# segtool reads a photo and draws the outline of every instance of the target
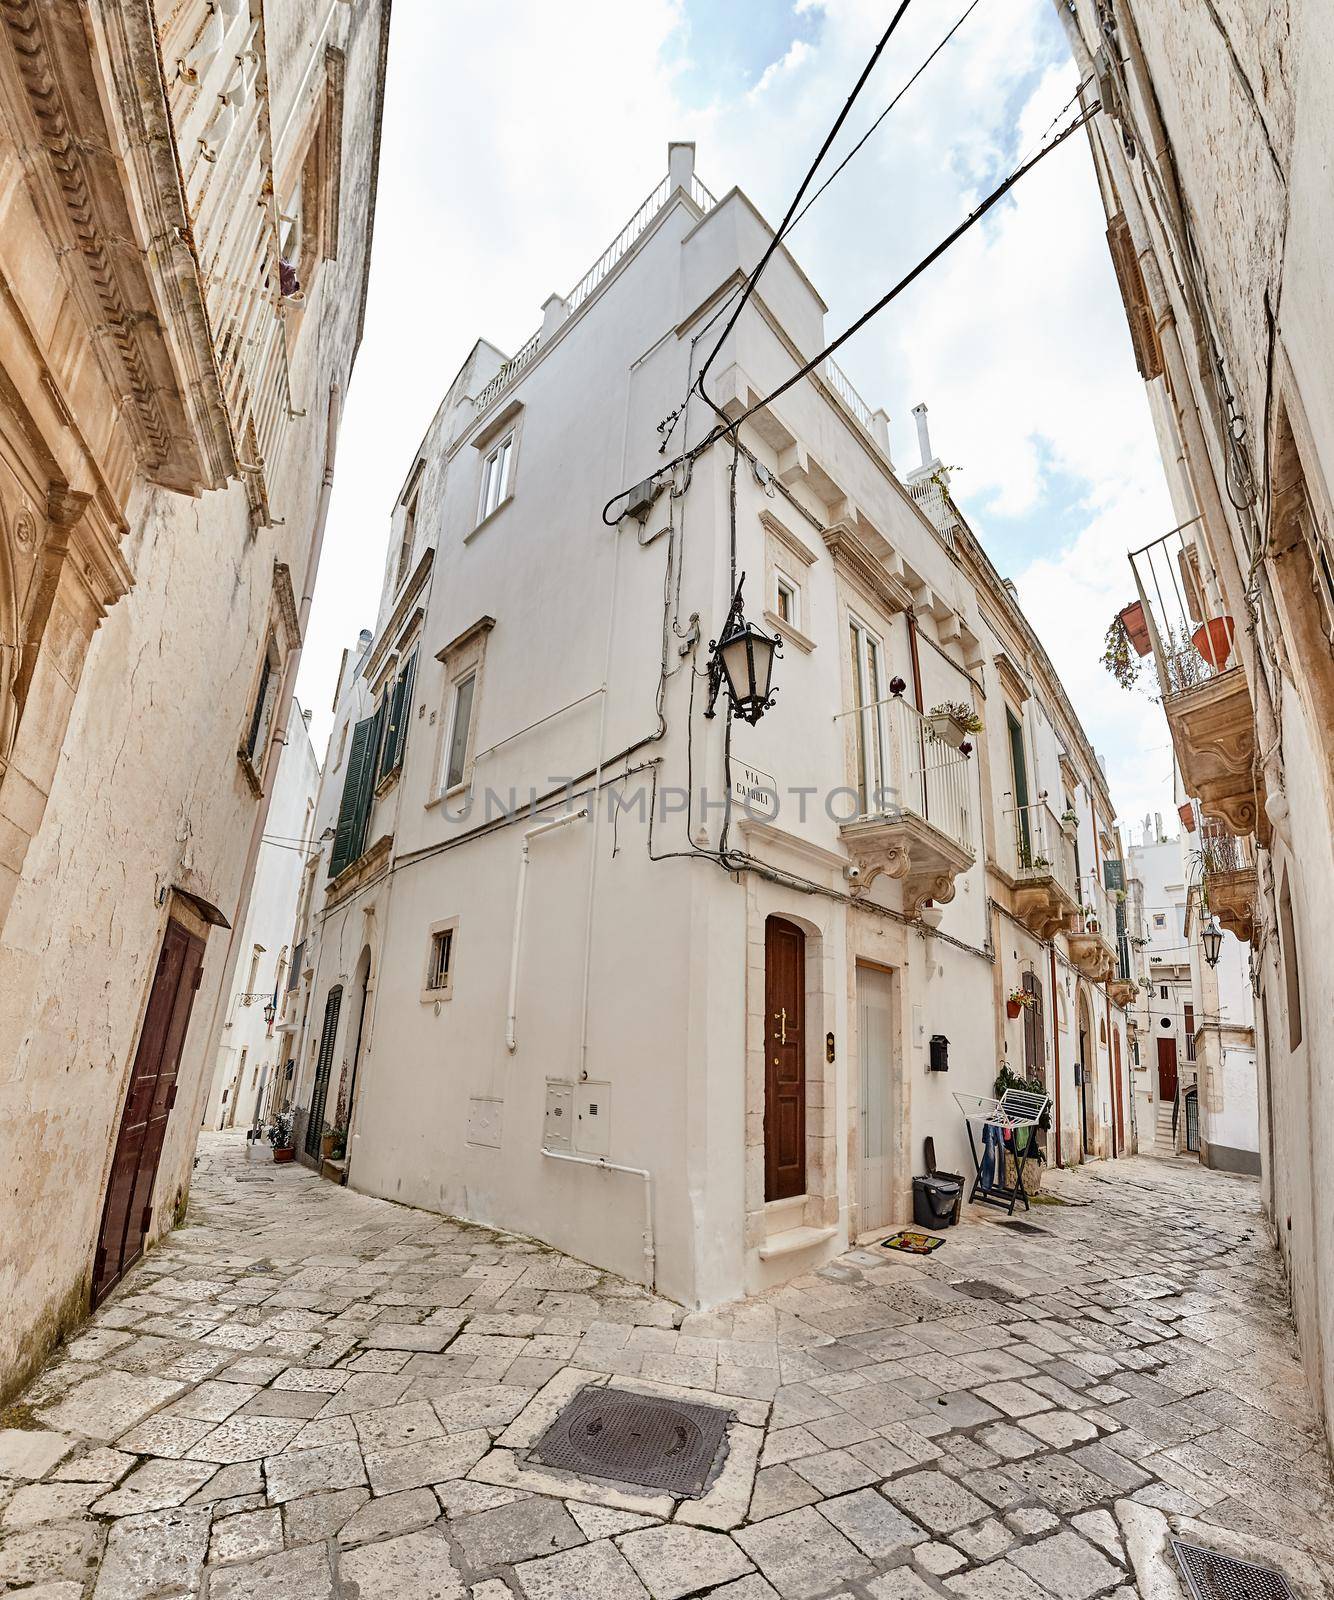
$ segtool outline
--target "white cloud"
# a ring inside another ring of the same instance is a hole
[[[766,67],[748,95],[748,99],[752,102],[767,91],[779,78],[793,74],[812,53],[812,47],[803,40],[793,40],[783,56]]]

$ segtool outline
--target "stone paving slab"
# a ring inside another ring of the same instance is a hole
[[[0,1421],[0,1591],[35,1600],[334,1600],[682,1600],[705,1593],[715,1600],[1115,1600],[1175,1594],[1165,1552],[1170,1532],[1284,1569],[1305,1600],[1334,1585],[1334,1493],[1253,1185],[1177,1161],[1129,1160],[1044,1176],[1055,1202],[1033,1207],[1041,1235],[1017,1236],[986,1215],[970,1215],[933,1257],[913,1259],[863,1247],[754,1301],[692,1313],[532,1242],[338,1190],[303,1170],[247,1162],[242,1140],[205,1136],[186,1225],[159,1244]],[[702,1497],[685,1499],[548,1470],[528,1454],[563,1406],[588,1383],[724,1406],[732,1415],[723,1471]]]

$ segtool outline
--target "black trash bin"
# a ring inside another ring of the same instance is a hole
[[[958,1221],[961,1204],[963,1179],[954,1175],[938,1174],[913,1178],[914,1222],[920,1227],[937,1230],[954,1226]]]

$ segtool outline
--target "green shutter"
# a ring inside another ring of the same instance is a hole
[[[372,717],[357,723],[352,737],[342,798],[328,876],[335,877],[362,854],[374,785],[384,709],[381,705]]]
[[[401,709],[398,724],[394,765],[399,766],[403,761],[410,724],[412,719],[413,693],[415,679],[416,657],[415,651],[403,671],[400,680],[402,691]]]
[[[388,708],[388,718],[378,775],[381,779],[394,769],[397,763],[398,734],[402,721],[404,678],[400,676],[381,705]]]

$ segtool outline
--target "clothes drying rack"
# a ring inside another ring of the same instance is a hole
[[[1051,1105],[1050,1095],[1009,1088],[1000,1098],[955,1093],[954,1097],[964,1117],[976,1175],[969,1196],[969,1202],[977,1201],[1004,1209],[1012,1216],[1017,1203],[1022,1202],[1025,1211],[1029,1210],[1029,1197],[1023,1186],[1024,1169],[1030,1157],[1036,1150],[1035,1132]],[[990,1184],[983,1184],[983,1166],[989,1137],[987,1128],[1000,1129]],[[1015,1170],[1014,1186],[1005,1184],[1005,1156],[1008,1152],[1013,1158]],[[1025,1129],[1030,1130],[1027,1138],[1021,1142],[1014,1134]],[[977,1129],[982,1129],[980,1149]]]

